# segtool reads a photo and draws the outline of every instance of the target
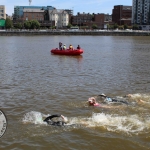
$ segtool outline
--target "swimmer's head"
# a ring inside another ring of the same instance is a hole
[[[96,103],[96,99],[93,97],[92,97],[88,99],[88,104],[90,105],[94,105]]]
[[[103,93],[98,96],[104,97],[108,97]]]

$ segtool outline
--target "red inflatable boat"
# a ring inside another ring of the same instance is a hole
[[[71,49],[61,50],[57,49],[53,49],[52,48],[51,53],[58,55],[79,55],[83,53],[83,50],[82,49],[78,49],[70,50]]]

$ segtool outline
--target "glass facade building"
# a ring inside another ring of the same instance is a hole
[[[56,9],[54,7],[50,6],[14,6],[14,20],[16,20],[23,17],[23,10],[26,9],[34,9],[47,10],[51,10]]]

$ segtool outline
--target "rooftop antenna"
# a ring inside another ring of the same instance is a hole
[[[31,5],[32,0],[29,0],[29,5]]]

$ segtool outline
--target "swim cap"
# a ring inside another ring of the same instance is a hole
[[[102,96],[106,97],[107,96],[103,93],[99,95]]]

